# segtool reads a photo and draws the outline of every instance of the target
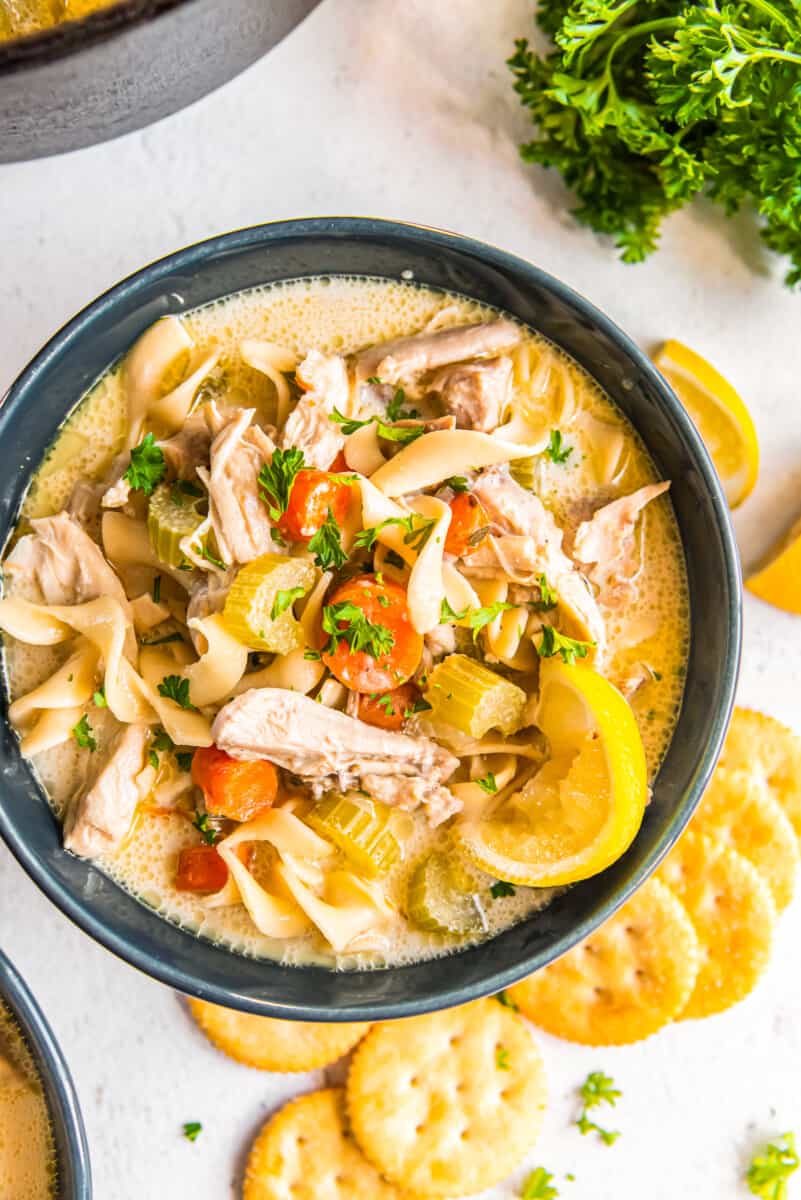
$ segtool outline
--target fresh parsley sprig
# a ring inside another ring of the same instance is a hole
[[[322,653],[333,654],[341,642],[345,642],[349,648],[350,653],[363,652],[375,658],[388,654],[396,642],[390,629],[379,623],[371,622],[360,608],[351,602],[344,601],[324,606],[322,612],[322,628],[329,636]]]
[[[553,1183],[555,1176],[542,1166],[537,1166],[524,1182],[520,1196],[521,1200],[557,1200],[559,1192]]]
[[[403,543],[418,553],[422,550],[426,543],[436,522],[434,518],[428,519],[413,513],[406,517],[393,517],[384,519],[376,525],[365,528],[357,533],[354,540],[354,545],[358,548],[369,550],[374,548],[380,531],[386,527],[397,526],[405,529]]]
[[[330,507],[324,522],[308,543],[308,550],[313,554],[315,563],[323,570],[338,569],[346,563],[348,556],[342,545],[340,528]]]
[[[595,643],[574,639],[562,634],[555,628],[547,624],[542,626],[541,635],[541,640],[536,646],[538,655],[543,658],[548,658],[559,654],[565,664],[573,665],[577,658],[585,659],[590,649],[594,648]]]
[[[787,1133],[778,1138],[776,1142],[768,1144],[762,1152],[754,1155],[746,1175],[746,1181],[752,1194],[764,1200],[787,1200],[788,1192],[787,1180],[800,1166],[793,1133]]]
[[[87,716],[85,713],[72,729],[71,733],[80,748],[89,749],[90,753],[97,751],[97,741]]]
[[[147,496],[151,495],[166,473],[166,463],[162,450],[156,443],[152,433],[147,433],[137,446],[133,447],[130,454],[130,464],[122,477],[135,490],[140,490]]]
[[[157,687],[158,693],[165,698],[172,700],[183,709],[197,711],[196,706],[190,701],[190,684],[188,679],[175,674],[164,677]]]
[[[287,509],[293,484],[298,473],[304,466],[304,454],[302,450],[293,447],[286,450],[275,449],[270,463],[262,466],[258,478],[258,483],[262,500],[267,506],[270,518],[277,522]]]
[[[275,594],[271,611],[271,620],[275,621],[283,613],[293,605],[295,601],[305,594],[305,589],[300,586],[296,586],[289,589],[278,589]]]
[[[389,424],[376,414],[364,419],[348,418],[335,408],[329,419],[339,424],[345,437],[368,425],[376,423],[378,435],[384,439],[406,445],[421,437],[425,432],[425,424],[397,425]],[[411,419],[407,416],[401,419]],[[390,416],[390,420],[397,419]]]
[[[573,447],[563,443],[561,431],[557,429],[552,429],[550,433],[549,443],[544,452],[551,460],[555,464],[560,465],[564,465],[573,452]]]
[[[588,1112],[602,1105],[615,1106],[622,1093],[615,1087],[613,1079],[599,1070],[589,1074],[579,1090],[579,1094],[584,1106],[576,1123],[582,1136],[594,1131],[605,1145],[612,1145],[621,1134],[617,1131],[611,1131],[604,1129],[588,1118]]]

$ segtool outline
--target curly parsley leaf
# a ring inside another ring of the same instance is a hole
[[[495,601],[491,605],[477,609],[468,610],[466,620],[473,634],[473,641],[477,640],[479,632],[487,625],[494,621],[501,612],[512,609],[514,605],[504,601]]]
[[[323,570],[338,569],[346,563],[348,557],[342,545],[340,528],[330,507],[324,523],[308,542],[308,549],[314,556],[315,563]]]
[[[495,899],[514,896],[517,893],[514,885],[505,881],[499,880],[494,883],[490,888],[490,894]]]
[[[280,589],[276,591],[271,611],[271,620],[275,621],[278,617],[293,605],[295,601],[305,594],[305,589],[300,586],[296,586],[289,589]]]
[[[283,450],[275,448],[270,464],[263,464],[258,477],[258,483],[262,500],[267,506],[271,519],[276,522],[286,512],[295,478],[304,465],[304,452],[296,447]]]
[[[389,424],[376,415],[372,415],[365,419],[348,418],[335,408],[328,418],[340,425],[345,436],[349,436],[367,425],[376,424],[378,435],[382,438],[405,445],[414,441],[425,433],[425,427],[424,423],[404,425],[397,425]],[[390,420],[402,419],[407,420],[411,419],[411,414],[404,414],[399,418],[390,417],[388,408],[387,414]]]
[[[550,431],[550,438],[549,443],[544,452],[551,460],[554,464],[561,465],[565,464],[573,451],[573,447],[564,445],[561,432],[557,429]]]
[[[476,784],[487,794],[495,794],[498,790],[497,780],[493,772],[488,771],[484,776],[475,780]]]
[[[746,1181],[752,1194],[764,1200],[787,1200],[788,1193],[787,1180],[800,1166],[793,1133],[785,1133],[774,1143],[769,1143],[762,1152],[754,1156],[746,1174]]]
[[[408,517],[393,517],[382,520],[378,525],[365,528],[357,533],[354,540],[354,544],[357,548],[371,550],[375,547],[379,532],[386,527],[397,526],[405,529],[403,543],[419,554],[427,542],[433,528],[436,523],[435,519],[427,519],[411,513]]]
[[[148,433],[137,446],[131,448],[130,463],[122,478],[135,490],[141,490],[146,496],[150,495],[166,473],[166,463],[162,450],[156,445],[153,433]]]
[[[92,728],[89,723],[88,717],[85,713],[72,729],[71,732],[79,747],[86,749],[92,752],[97,751],[97,742]]]
[[[595,642],[587,642],[574,639],[562,634],[551,625],[542,625],[541,640],[536,646],[539,657],[548,658],[559,654],[565,664],[571,665],[575,663],[576,658],[585,658],[590,650],[595,646]]]
[[[363,652],[375,658],[388,654],[395,643],[394,635],[388,627],[370,621],[359,607],[348,601],[324,606],[322,612],[322,628],[329,636],[322,653],[333,654],[342,641],[348,646],[350,653]]]
[[[554,1175],[543,1167],[539,1166],[529,1175],[524,1183],[520,1196],[521,1200],[557,1200],[559,1193],[558,1189],[553,1185]]]
[[[201,1122],[193,1121],[195,1122],[186,1122],[183,1126],[183,1134],[186,1139],[192,1142],[196,1141],[202,1131],[203,1127]]]
[[[190,684],[188,679],[177,675],[169,675],[160,682],[157,689],[160,695],[175,702],[183,709],[197,711],[195,706],[191,703],[189,691]]]
[[[556,607],[558,603],[558,596],[556,592],[549,584],[545,573],[538,576],[537,582],[540,592],[540,597],[538,601],[533,602],[532,607],[537,611],[548,611]]]
[[[199,831],[204,842],[209,845],[214,845],[218,840],[220,835],[218,830],[211,823],[208,813],[196,811],[192,823],[193,826]]]
[[[605,1145],[612,1145],[621,1134],[617,1131],[611,1131],[604,1129],[588,1118],[588,1112],[597,1107],[604,1105],[614,1106],[622,1093],[615,1087],[613,1079],[600,1071],[590,1073],[579,1090],[579,1094],[583,1103],[583,1107],[576,1124],[582,1136],[594,1131]]]

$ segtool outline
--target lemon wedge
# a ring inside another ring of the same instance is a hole
[[[744,501],[755,485],[759,466],[759,447],[754,423],[743,401],[729,382],[703,358],[679,341],[667,340],[654,358],[655,364],[674,389],[698,429],[720,477],[729,506],[735,508]]]
[[[745,580],[745,586],[754,595],[780,609],[801,615],[801,519],[799,519],[773,549],[762,566]]]
[[[643,745],[632,710],[620,692],[602,676],[586,665],[567,665],[555,658],[541,662],[541,687],[536,723],[549,740],[551,757],[530,782],[483,819],[469,820],[455,826],[454,836],[469,859],[496,878],[523,885],[543,887],[560,886],[596,875],[617,860],[631,844],[642,822],[647,796],[647,772]]]

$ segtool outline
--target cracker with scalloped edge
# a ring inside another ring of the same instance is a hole
[[[720,760],[720,765],[731,769],[743,769],[762,776],[766,781],[773,796],[785,811],[799,839],[801,839],[801,738],[775,718],[754,710],[737,708],[734,712]]]
[[[705,835],[691,831],[682,837],[661,866],[658,876],[682,902],[695,928],[701,948],[701,963],[693,993],[677,1019],[699,1018],[726,1010],[750,993],[768,963],[776,912],[770,890],[753,865],[739,853]]]
[[[351,1128],[364,1153],[384,1175],[416,1193],[433,1197],[472,1194],[499,1182],[523,1159],[537,1136],[545,1105],[545,1082],[542,1062],[530,1029],[517,1013],[493,1000],[484,1000],[441,1012],[374,1026],[354,1054],[347,1082],[347,1101]]]
[[[245,1013],[196,999],[188,999],[191,1015],[208,1038],[218,1049],[240,1062],[252,1067],[275,1072],[303,1072],[329,1065],[350,1051],[370,1028],[369,1023],[319,1023],[283,1020]]]
[[[692,819],[692,830],[722,842],[749,860],[769,887],[778,910],[785,908],[792,898],[801,855],[795,833],[787,815],[771,794],[766,781],[750,772],[718,767]]]
[[[407,1193],[386,1181],[362,1153],[347,1129],[344,1088],[331,1088],[310,1093],[290,1101],[265,1124],[252,1145],[246,1166],[242,1200],[393,1200],[411,1200]]]
[[[681,1012],[694,988],[699,964],[699,943],[686,910],[667,887],[653,879],[646,882],[606,923],[566,954],[507,991],[511,998],[531,1021],[555,1036],[593,1046],[629,1044],[650,1036]]]

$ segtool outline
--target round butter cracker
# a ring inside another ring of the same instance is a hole
[[[434,1197],[472,1194],[501,1181],[526,1155],[537,1135],[546,1104],[543,1064],[529,1028],[518,1015],[495,1000],[484,1000],[437,1013],[374,1026],[354,1055],[346,1085],[351,1130],[365,1154],[385,1176],[417,1194]]]
[[[734,712],[719,764],[727,768],[743,769],[762,776],[774,797],[785,811],[799,839],[801,839],[801,738],[773,717],[753,710],[737,708]]]
[[[572,950],[507,992],[523,1014],[547,1032],[570,1041],[596,1046],[632,1043],[652,1035],[682,1011],[694,988],[699,965],[699,945],[695,930],[684,908],[667,887],[653,879],[646,882],[611,919]]]
[[[699,1018],[726,1010],[743,998],[752,990],[768,962],[776,913],[770,890],[753,865],[741,855],[707,836],[690,831],[681,838],[657,873],[682,902],[696,930],[701,948],[701,962],[695,987],[679,1017],[683,1019]]]
[[[349,1052],[370,1028],[369,1023],[318,1023],[282,1020],[244,1013],[196,999],[189,999],[189,1008],[197,1024],[216,1047],[234,1059],[249,1066],[273,1072],[302,1072],[327,1066]]]
[[[718,767],[692,819],[691,830],[722,842],[750,861],[770,888],[777,909],[784,909],[792,898],[801,855],[795,833],[787,815],[772,795],[763,779],[747,771]]]
[[[392,1200],[412,1200],[408,1195],[383,1179],[377,1170],[366,1159],[347,1130],[344,1089],[332,1088],[309,1093],[289,1102],[267,1122],[255,1139],[247,1161],[243,1189],[243,1200]]]

